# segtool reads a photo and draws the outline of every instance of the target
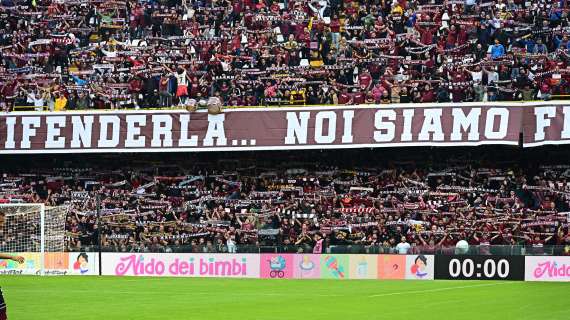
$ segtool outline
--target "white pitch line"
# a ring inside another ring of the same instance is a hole
[[[480,287],[484,287],[501,285],[506,284],[513,284],[517,282],[501,282],[499,283],[481,284],[465,286],[460,286],[450,287],[431,289],[421,290],[409,291],[397,292],[381,294],[377,294],[368,296],[369,298],[378,297],[382,297],[398,295],[422,293],[426,293],[435,292],[455,290],[460,289],[464,289]]]
[[[98,290],[99,293],[118,294],[123,294],[139,296],[144,295],[153,295],[157,294],[153,291],[146,291],[132,290],[134,291],[106,289],[108,290]],[[260,292],[252,293],[245,292],[243,293],[239,293],[240,296],[266,296],[289,297],[299,297],[299,295],[295,293],[288,294],[286,293],[266,293]],[[193,296],[208,295],[213,295],[217,296],[220,294],[218,292],[206,291],[200,291],[185,290],[181,291],[171,291],[172,294],[181,294]],[[311,296],[316,297],[346,297],[350,295],[330,294],[311,294]],[[61,290],[67,293],[76,293],[81,294],[86,292],[91,291],[88,287],[84,290],[77,289],[65,290]],[[23,288],[25,289],[17,289],[18,292],[30,293],[36,293],[42,290],[29,289]]]
[[[465,289],[481,287],[485,287],[518,283],[514,281],[506,282],[490,283],[471,285],[419,290],[396,292],[371,295],[366,297],[370,298],[392,296],[412,294],[416,294]],[[109,289],[105,290],[100,290],[99,293],[105,293],[137,295],[151,295],[155,294],[154,291],[124,290],[118,290]],[[261,296],[292,297],[298,297],[298,294],[279,293],[259,292],[252,293],[248,292],[238,293],[242,296]],[[180,291],[172,291],[173,294],[181,294],[194,296],[207,295],[205,296],[214,295],[219,295],[219,293],[210,291],[201,291],[184,290]],[[353,295],[333,294],[322,294],[316,293],[309,296],[326,298],[335,297],[347,297]],[[87,287],[85,290],[77,289],[65,290],[66,293],[76,293],[80,294],[91,290]],[[35,289],[21,288],[23,289],[16,289],[20,292],[31,292],[35,293],[39,291]]]

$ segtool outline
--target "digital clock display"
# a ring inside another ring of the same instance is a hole
[[[524,257],[520,256],[488,256],[464,255],[442,256],[438,255],[435,259],[435,279],[481,280],[524,280]]]

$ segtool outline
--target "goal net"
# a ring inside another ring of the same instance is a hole
[[[39,204],[0,204],[0,252],[23,255],[26,261],[23,265],[17,265],[12,262],[0,261],[0,272],[9,273],[10,269],[20,270],[24,273],[44,274],[46,268],[57,267],[58,261],[52,261],[60,258],[58,254],[64,252],[65,240],[65,223],[68,206],[49,207]]]

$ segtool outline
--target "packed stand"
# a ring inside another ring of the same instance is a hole
[[[506,101],[562,98],[569,94],[568,48],[569,48],[568,0],[445,0],[344,0],[297,1],[293,0],[203,0],[199,1],[67,0],[1,0],[0,12],[0,109],[12,110],[16,107],[56,110],[135,108],[206,105],[208,98],[217,97],[227,106],[251,106],[281,104],[336,104]]]
[[[479,245],[479,253],[491,253],[491,245],[528,246],[527,253],[542,254],[546,245],[558,245],[565,254],[570,252],[570,232],[568,226],[570,190],[570,166],[544,167],[531,175],[518,169],[495,169],[456,167],[441,171],[381,168],[346,171],[333,168],[309,170],[302,167],[276,170],[244,168],[231,172],[186,171],[173,165],[159,170],[137,170],[133,168],[117,171],[56,169],[25,174],[4,174],[0,182],[0,202],[26,202],[45,203],[50,206],[69,205],[66,227],[66,250],[98,250],[97,202],[100,206],[103,250],[127,252],[259,252],[260,248],[278,246],[278,250],[286,252],[342,252],[397,253],[414,252],[433,253],[439,250],[452,250],[459,240],[466,240],[472,245]],[[4,230],[2,234],[12,234],[11,230]]]

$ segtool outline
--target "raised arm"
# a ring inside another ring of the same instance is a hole
[[[441,246],[445,240],[448,236],[448,235],[449,234],[445,233],[443,238],[437,243],[437,246]]]
[[[418,234],[418,237],[420,241],[421,241],[424,246],[427,246],[427,243],[421,234]]]
[[[15,255],[0,253],[0,259],[6,259],[15,261],[21,264],[22,263],[25,261],[24,257]]]
[[[474,240],[479,241],[479,238],[477,236],[477,232],[474,232],[472,236]]]
[[[240,226],[242,226],[244,222],[241,220],[240,216],[236,214],[235,216],[237,221]]]

